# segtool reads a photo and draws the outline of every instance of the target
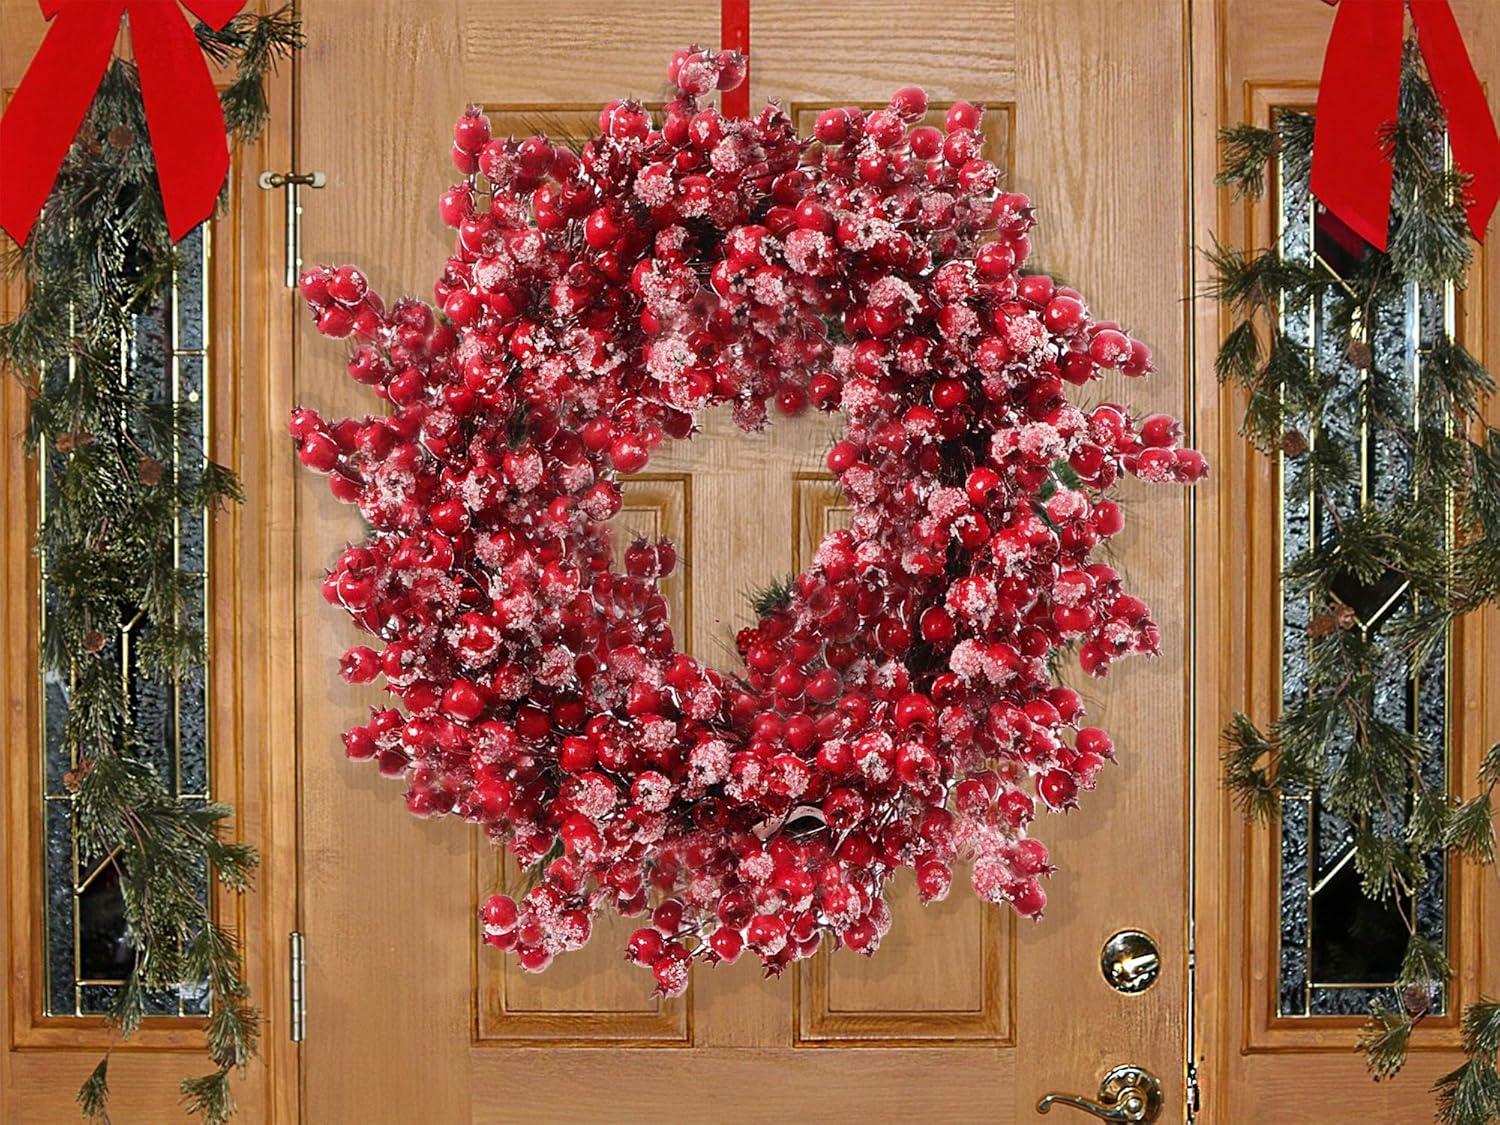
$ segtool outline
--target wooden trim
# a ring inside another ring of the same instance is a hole
[[[40,738],[42,706],[39,678],[40,642],[39,599],[40,565],[32,543],[40,505],[36,459],[27,456],[15,475],[0,482],[7,494],[26,496],[22,518],[7,521],[13,534],[7,549],[20,552],[25,579],[12,591],[23,593],[6,625],[7,635],[20,657],[7,666],[7,691],[23,698],[25,784],[13,790],[12,821],[25,826],[26,844],[11,854],[25,856],[11,901],[13,933],[29,932],[28,948],[12,949],[12,1034],[15,1048],[58,1047],[100,1051],[118,1039],[102,1017],[46,1015],[43,981],[47,980],[45,910],[36,908],[43,893],[46,857],[42,794],[44,783]],[[210,520],[206,557],[210,560],[209,594],[204,609],[209,644],[205,670],[209,691],[209,765],[215,796],[239,807],[242,794],[240,768],[242,752],[235,695],[237,653],[233,639],[237,617],[230,594],[237,584],[235,552],[224,549],[235,541],[239,513],[231,507]],[[237,308],[226,323],[211,310],[235,307],[229,259],[239,236],[240,187],[233,178],[226,210],[207,221],[210,243],[208,308],[217,323],[209,324],[209,359],[205,372],[210,456],[233,465],[236,451],[223,445],[232,395],[222,394],[232,370]],[[153,1017],[118,1050],[190,1049],[202,1045],[206,1017]],[[239,897],[214,887],[214,915],[244,934],[244,909]],[[243,838],[242,815],[226,825],[226,832]],[[14,433],[24,428],[25,406],[22,402]]]
[[[841,505],[842,493],[839,484],[830,473],[815,471],[802,471],[793,474],[791,513],[793,572],[800,574],[811,565],[818,546],[827,530],[828,513],[833,510],[849,510]]]
[[[508,1007],[507,981],[520,971],[511,956],[488,952],[477,941],[471,944],[475,973],[472,1046],[482,1048],[531,1046],[570,1047],[693,1047],[693,990],[672,999],[656,997],[654,1011],[541,1011]],[[516,886],[520,875],[509,852],[497,853],[488,848],[481,835],[475,831],[473,857],[476,902],[487,886]],[[633,981],[642,977],[642,971],[620,962],[619,971],[629,973]],[[481,880],[480,872],[488,867],[490,879]],[[491,861],[487,865],[481,852],[490,852]],[[612,945],[607,952],[611,959],[618,955]]]
[[[1350,1119],[1413,1120],[1431,1112],[1430,1084],[1458,1062],[1453,1020],[1463,1002],[1497,987],[1497,960],[1482,938],[1500,926],[1500,900],[1491,873],[1465,861],[1451,866],[1448,931],[1455,974],[1447,1017],[1425,1021],[1414,1033],[1412,1057],[1397,1080],[1373,1084],[1354,1048],[1361,1020],[1350,1017],[1275,1018],[1277,961],[1275,831],[1247,825],[1222,784],[1220,733],[1227,716],[1240,709],[1264,722],[1278,691],[1276,637],[1250,627],[1258,610],[1273,603],[1279,560],[1263,526],[1255,536],[1247,513],[1277,500],[1272,462],[1254,451],[1238,432],[1246,395],[1211,379],[1210,351],[1234,324],[1223,305],[1203,299],[1194,318],[1202,345],[1198,447],[1208,455],[1219,483],[1202,494],[1202,518],[1195,532],[1198,589],[1215,593],[1200,600],[1193,650],[1203,685],[1195,710],[1196,922],[1196,1060],[1201,1068],[1204,1122],[1231,1122],[1254,1116],[1314,1121],[1309,1089],[1337,1097]],[[1195,183],[1204,214],[1193,235],[1204,246],[1212,234],[1232,246],[1265,246],[1272,212],[1266,202],[1248,205],[1214,180],[1219,162],[1218,128],[1239,121],[1266,122],[1273,105],[1311,105],[1331,11],[1286,0],[1257,5],[1245,0],[1198,0],[1191,16],[1201,32],[1194,56]],[[1484,671],[1500,665],[1500,612],[1491,606],[1463,621],[1454,641],[1450,688],[1450,778],[1456,797],[1477,793],[1476,759],[1500,727],[1500,694]],[[1500,261],[1493,239],[1480,253],[1458,311],[1458,335],[1481,361],[1494,354],[1488,275]],[[1499,40],[1483,35],[1482,3],[1455,4],[1481,75]],[[1500,419],[1500,401],[1489,400],[1486,416]]]
[[[245,318],[242,375],[256,371],[258,378],[236,380],[242,394],[236,421],[242,431],[242,476],[260,484],[264,500],[245,504],[255,515],[254,532],[246,537],[243,555],[255,561],[245,578],[245,602],[259,607],[260,628],[249,635],[243,703],[246,723],[258,733],[258,752],[246,795],[262,808],[261,861],[258,895],[262,933],[257,961],[257,994],[264,1021],[260,1056],[266,1069],[265,1116],[268,1121],[295,1122],[301,1117],[301,1051],[289,1035],[291,1002],[287,934],[300,927],[300,713],[288,703],[296,698],[295,639],[295,532],[297,463],[282,429],[294,402],[296,352],[293,343],[300,298],[284,286],[284,203],[279,192],[254,190],[253,235],[240,240],[246,257],[236,275],[256,316]],[[259,145],[258,164],[245,167],[247,189],[262,169],[296,169],[296,96],[303,60],[300,52],[267,80],[271,117]],[[263,12],[274,5],[262,0]]]
[[[856,1048],[936,1047],[950,1049],[955,1046],[1016,1047],[1016,949],[1014,912],[977,900],[981,921],[981,944],[975,954],[981,959],[983,979],[980,1006],[972,1010],[864,1010],[856,1012],[836,1010],[829,1001],[833,956],[850,956],[827,947],[798,968],[793,980],[793,1045],[800,1047]]]

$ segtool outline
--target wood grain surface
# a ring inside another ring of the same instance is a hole
[[[1218,728],[1237,706],[1266,707],[1277,658],[1261,619],[1276,597],[1266,541],[1270,469],[1237,435],[1240,400],[1213,383],[1210,358],[1224,323],[1205,291],[1200,246],[1264,229],[1214,185],[1216,128],[1314,90],[1332,9],[1311,0],[869,0],[753,0],[752,106],[776,98],[803,121],[823,105],[880,103],[899,85],[922,84],[939,107],[959,98],[987,103],[990,152],[1039,209],[1032,262],[1085,291],[1093,309],[1152,343],[1160,373],[1152,380],[1095,384],[1082,397],[1181,414],[1215,472],[1196,493],[1126,484],[1127,529],[1110,560],[1155,610],[1164,655],[1121,664],[1102,682],[1070,677],[1121,751],[1080,813],[1038,826],[1058,864],[1044,921],[1033,925],[976,904],[961,877],[947,903],[923,909],[898,880],[895,929],[874,960],[837,952],[769,983],[751,962],[697,973],[687,997],[662,1003],[617,951],[630,922],[601,923],[592,946],[533,978],[476,943],[475,904],[516,873],[467,827],[409,817],[397,785],[343,759],[338,734],[382,697],[336,678],[337,657],[358,635],[317,593],[325,568],[361,523],[292,459],[282,425],[296,402],[338,417],[378,405],[343,374],[341,348],[317,336],[281,286],[281,200],[247,186],[262,167],[311,169],[328,174],[327,188],[303,194],[305,260],[361,265],[384,296],[426,295],[448,247],[434,200],[454,180],[444,138],[467,103],[486,105],[500,129],[588,127],[598,104],[625,93],[660,102],[664,61],[675,47],[719,42],[719,4],[558,0],[537,11],[493,0],[305,0],[293,130],[291,81],[278,78],[272,131],[238,162],[235,251],[220,264],[233,316],[215,329],[225,362],[214,434],[245,477],[249,503],[214,529],[216,641],[235,657],[215,665],[215,705],[235,737],[217,747],[245,837],[261,844],[267,867],[241,912],[256,995],[268,1014],[266,1053],[238,1086],[247,1122],[898,1121],[1032,1121],[1037,1097],[1052,1090],[1092,1094],[1109,1066],[1137,1062],[1162,1078],[1168,1121],[1184,1117],[1189,896],[1197,907],[1197,1040],[1206,1122],[1417,1121],[1429,1116],[1431,1079],[1451,1066],[1452,1020],[1422,1030],[1414,1059],[1396,1081],[1371,1084],[1351,1046],[1358,1021],[1273,1021],[1267,1000],[1275,966],[1270,836],[1245,829],[1218,786]],[[668,593],[679,644],[726,667],[753,588],[805,565],[817,539],[844,517],[821,458],[837,422],[809,415],[745,437],[716,413],[694,440],[663,451],[629,490],[622,528],[677,538],[685,565]],[[7,752],[0,756],[8,907],[0,916],[8,1050],[0,1054],[0,1121],[65,1121],[100,1028],[38,1015],[34,791],[34,467],[18,450],[25,396],[10,379],[0,389],[0,482],[10,505],[3,535]],[[198,1029],[153,1023],[112,1065],[116,1122],[173,1120]],[[1500,623],[1492,612],[1464,630],[1455,700],[1455,771],[1470,777],[1473,754],[1500,728],[1500,694],[1483,672],[1500,665]],[[1453,885],[1461,996],[1498,989],[1500,960],[1480,936],[1500,932],[1494,875],[1460,869]],[[1143,996],[1112,994],[1097,968],[1104,939],[1125,926],[1148,930],[1161,945],[1164,974]],[[0,0],[0,89],[14,88],[45,27],[31,0]],[[1500,353],[1492,241],[1463,300],[1465,342],[1492,363]],[[1493,105],[1500,69],[1500,25],[1488,0],[1452,2]],[[286,931],[308,936],[309,1039],[298,1049],[286,1044]],[[1187,842],[1196,823],[1199,867],[1190,886]]]

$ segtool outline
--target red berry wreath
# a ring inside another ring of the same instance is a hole
[[[942,131],[923,125],[925,94],[903,88],[882,111],[824,111],[809,141],[775,105],[750,120],[728,119],[696,99],[744,80],[739,56],[689,49],[671,60],[672,95],[659,122],[633,101],[605,106],[598,135],[575,152],[542,137],[496,140],[477,109],[457,122],[452,158],[466,178],[440,198],[457,246],[435,288],[437,309],[409,297],[385,307],[354,268],[308,270],[300,285],[323,333],[358,340],[347,368],[394,412],[333,423],[300,409],[290,423],[302,460],[364,514],[372,532],[338,559],[323,592],[384,646],[350,649],[341,672],[357,684],[382,676],[399,703],[345,734],[347,753],[407,782],[410,811],[476,821],[540,877],[520,902],[498,895],[483,907],[484,937],[534,971],[587,941],[598,909],[639,916],[660,899],[627,951],[669,995],[684,989],[692,959],[732,961],[748,946],[774,974],[831,940],[872,954],[891,922],[883,891],[894,870],[911,866],[924,901],[947,894],[954,858],[971,858],[976,893],[1032,917],[1043,910],[1047,849],[1025,834],[1037,808],[1069,809],[1113,753],[1108,735],[1083,723],[1078,693],[1054,683],[1048,661],[1072,645],[1084,670],[1101,676],[1115,657],[1159,648],[1148,610],[1091,551],[1123,526],[1119,506],[1104,497],[1123,470],[1150,481],[1196,481],[1206,470],[1171,418],[1072,405],[1063,392],[1112,368],[1136,377],[1151,370],[1148,348],[1089,315],[1078,292],[1021,272],[1033,211],[980,155],[979,108],[955,104]],[[826,459],[852,507],[852,527],[830,533],[781,601],[737,638],[745,670],[723,673],[677,651],[658,582],[677,561],[670,542],[634,543],[613,567],[609,521],[622,507],[617,474],[639,471],[662,440],[690,438],[698,411],[725,403],[746,432],[764,427],[770,399],[784,412],[842,410],[848,425]]]

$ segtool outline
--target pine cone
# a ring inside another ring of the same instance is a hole
[[[82,782],[92,770],[94,763],[92,759],[83,758],[76,767],[65,772],[63,776],[63,783],[66,790],[70,792],[77,792]]]
[[[1327,636],[1338,630],[1339,626],[1333,614],[1325,613],[1313,617],[1307,626],[1307,633],[1310,638],[1317,639]]]
[[[1402,990],[1402,1000],[1403,1006],[1408,1015],[1413,1018],[1419,1018],[1428,1013],[1434,998],[1432,985],[1424,983],[1413,983]]]

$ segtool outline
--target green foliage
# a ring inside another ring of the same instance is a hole
[[[1405,1012],[1391,1009],[1377,1001],[1372,1006],[1371,1019],[1362,1030],[1359,1042],[1360,1049],[1365,1052],[1369,1068],[1377,1080],[1394,1075],[1404,1064],[1414,1023]]]
[[[1497,1055],[1500,1051],[1500,1002],[1483,998],[1466,1009],[1462,1026],[1462,1046],[1468,1058],[1463,1065],[1438,1080],[1434,1088],[1438,1095],[1438,1120],[1447,1125],[1462,1125],[1490,1121],[1500,1115],[1500,1074],[1497,1070]]]
[[[107,1073],[109,1060],[107,1054],[99,1062],[80,1088],[76,1096],[82,1115],[86,1120],[104,1125],[109,1125],[109,1116],[107,1111],[108,1091]]]
[[[48,470],[48,507],[37,537],[51,601],[41,648],[45,668],[71,684],[62,746],[72,761],[73,821],[86,861],[108,860],[118,872],[134,964],[109,1017],[126,1039],[143,1021],[148,993],[205,980],[212,1000],[207,1039],[214,1072],[183,1083],[184,1101],[211,1122],[225,1121],[233,1109],[228,1076],[256,1053],[259,1014],[247,1004],[240,949],[216,923],[201,894],[202,873],[209,869],[226,887],[243,892],[258,858],[251,847],[220,837],[228,806],[187,807],[146,761],[130,718],[129,690],[110,636],[136,624],[138,663],[144,674],[171,682],[204,662],[205,640],[200,629],[180,624],[201,618],[201,579],[178,569],[174,547],[178,518],[241,500],[240,484],[228,468],[208,461],[198,470],[173,453],[194,448],[188,407],[159,402],[132,368],[126,347],[134,316],[152,310],[179,261],[166,226],[135,65],[119,58],[111,62],[28,243],[11,251],[9,265],[23,277],[27,298],[15,320],[0,327],[0,364],[24,382],[32,398],[24,442]],[[221,98],[228,128],[240,141],[254,137],[267,121],[266,74],[302,42],[297,21],[289,7],[269,15],[239,15],[218,33],[199,25],[198,43],[215,62],[234,69]],[[76,1098],[86,1119],[108,1122],[107,1055],[83,1083]]]
[[[752,608],[759,619],[786,607],[790,603],[794,590],[795,575],[788,575],[770,580],[764,588],[752,592],[749,599]]]
[[[1436,848],[1483,864],[1495,862],[1494,791],[1500,783],[1500,745],[1487,752],[1476,793],[1462,801],[1429,787],[1420,772],[1429,751],[1421,738],[1377,713],[1376,685],[1408,679],[1443,649],[1455,620],[1500,598],[1500,432],[1486,424],[1480,411],[1495,385],[1490,375],[1441,325],[1422,347],[1415,403],[1408,400],[1406,365],[1383,360],[1373,345],[1377,310],[1402,307],[1411,291],[1461,288],[1473,254],[1462,205],[1463,180],[1444,158],[1445,121],[1414,47],[1407,45],[1397,120],[1383,134],[1394,168],[1389,251],[1342,263],[1343,276],[1317,256],[1295,257],[1279,245],[1260,251],[1215,244],[1206,252],[1215,275],[1210,291],[1234,316],[1216,358],[1216,375],[1246,392],[1242,432],[1257,448],[1280,457],[1286,485],[1310,495],[1319,526],[1311,547],[1282,574],[1285,594],[1311,607],[1304,648],[1306,690],[1266,726],[1236,714],[1223,732],[1225,781],[1245,816],[1269,822],[1277,815],[1283,795],[1317,790],[1323,805],[1354,826],[1354,865],[1368,898],[1394,901],[1412,929],[1393,1004],[1375,1003],[1360,1042],[1377,1079],[1399,1071],[1418,1023],[1451,971],[1443,948],[1417,933],[1408,903],[1426,874],[1423,857]],[[1222,183],[1248,199],[1263,195],[1275,166],[1280,184],[1306,182],[1314,123],[1307,115],[1282,113],[1268,130],[1239,125],[1222,133]],[[1438,1082],[1438,1117],[1456,1125],[1477,1125],[1499,1117],[1500,1004],[1472,1004],[1464,1016],[1466,1064]],[[1369,441],[1409,453],[1411,489],[1399,497],[1367,487],[1365,454],[1350,433],[1349,417],[1369,433]],[[1363,619],[1352,604],[1378,590],[1404,591],[1386,616]],[[1309,319],[1317,316],[1325,342],[1315,349],[1305,343]]]

